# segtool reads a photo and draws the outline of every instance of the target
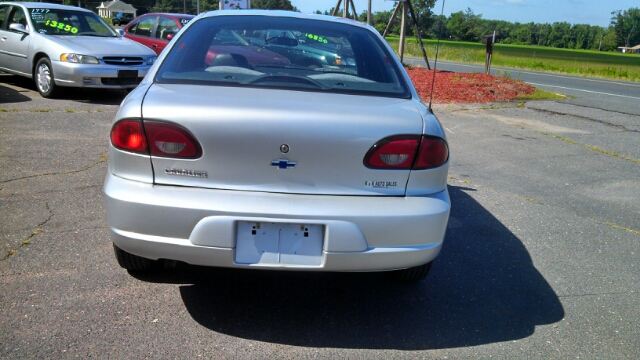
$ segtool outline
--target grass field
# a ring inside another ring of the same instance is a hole
[[[532,46],[496,44],[493,53],[492,66],[497,66],[540,71],[544,71],[577,75],[640,82],[640,54],[625,54],[614,52],[604,52],[580,50],[571,50]],[[485,64],[485,45],[478,43],[447,41],[440,41],[439,59],[472,63]],[[405,45],[405,56],[423,57],[416,38],[407,38]],[[436,40],[423,40],[430,63],[435,58]],[[387,37],[387,41],[397,53],[399,37]]]

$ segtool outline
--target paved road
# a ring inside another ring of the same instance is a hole
[[[493,66],[490,74],[501,76],[508,76],[514,79],[518,79],[550,92],[561,93],[572,97],[561,102],[589,108],[601,109],[624,114],[640,115],[640,83],[574,76],[498,67]],[[484,65],[460,63],[440,60],[437,65],[437,69],[458,72],[474,72],[483,73]],[[405,62],[414,65],[427,66],[422,58],[405,57]],[[431,67],[434,63],[430,58]]]
[[[438,106],[434,108],[446,129],[451,149],[449,189],[453,207],[444,247],[427,280],[416,286],[402,286],[387,282],[383,276],[366,274],[325,274],[235,271],[185,266],[148,275],[127,272],[117,267],[106,228],[102,189],[106,168],[109,126],[124,92],[76,91],[59,100],[41,99],[29,81],[0,74],[0,250],[0,358],[238,358],[617,358],[640,358],[640,314],[640,161],[640,117],[557,102],[528,102],[525,107]]]

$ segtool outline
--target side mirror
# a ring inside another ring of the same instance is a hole
[[[169,41],[173,39],[174,35],[175,34],[170,34],[166,35],[166,40],[170,40]]]
[[[11,25],[10,23],[9,30],[10,30],[18,32],[25,34],[29,34],[29,31],[25,28],[23,24],[17,23],[12,23]]]
[[[117,28],[119,29],[115,29],[118,34],[122,37],[124,37],[124,30],[121,28]]]

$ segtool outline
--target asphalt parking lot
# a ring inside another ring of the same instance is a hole
[[[55,101],[41,98],[30,81],[0,73],[0,250],[0,358],[224,358],[339,358],[640,358],[640,317],[640,116],[584,107],[567,102],[539,102],[459,106],[439,105],[434,109],[446,129],[451,151],[449,190],[453,205],[444,248],[426,281],[414,286],[392,284],[381,274],[327,274],[237,271],[180,265],[175,269],[147,275],[129,273],[118,267],[108,235],[101,187],[107,170],[109,125],[125,92],[75,90]]]

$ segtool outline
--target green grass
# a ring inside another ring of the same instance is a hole
[[[501,44],[495,44],[493,53],[492,66],[507,67],[528,70],[542,71],[629,81],[640,82],[640,56],[636,54],[625,54],[614,52],[600,52],[596,51],[560,49],[545,47]],[[471,63],[484,64],[485,60],[485,46],[479,43],[447,41],[441,41],[438,59]],[[415,38],[407,38],[405,45],[405,56],[423,57],[420,48]],[[429,61],[434,61],[436,44],[436,40],[423,40]],[[386,40],[397,53],[399,38],[390,36]]]
[[[549,92],[542,90],[536,88],[535,92],[532,94],[523,94],[516,97],[516,100],[543,100],[558,99],[562,99],[567,98],[567,96],[550,92]]]

